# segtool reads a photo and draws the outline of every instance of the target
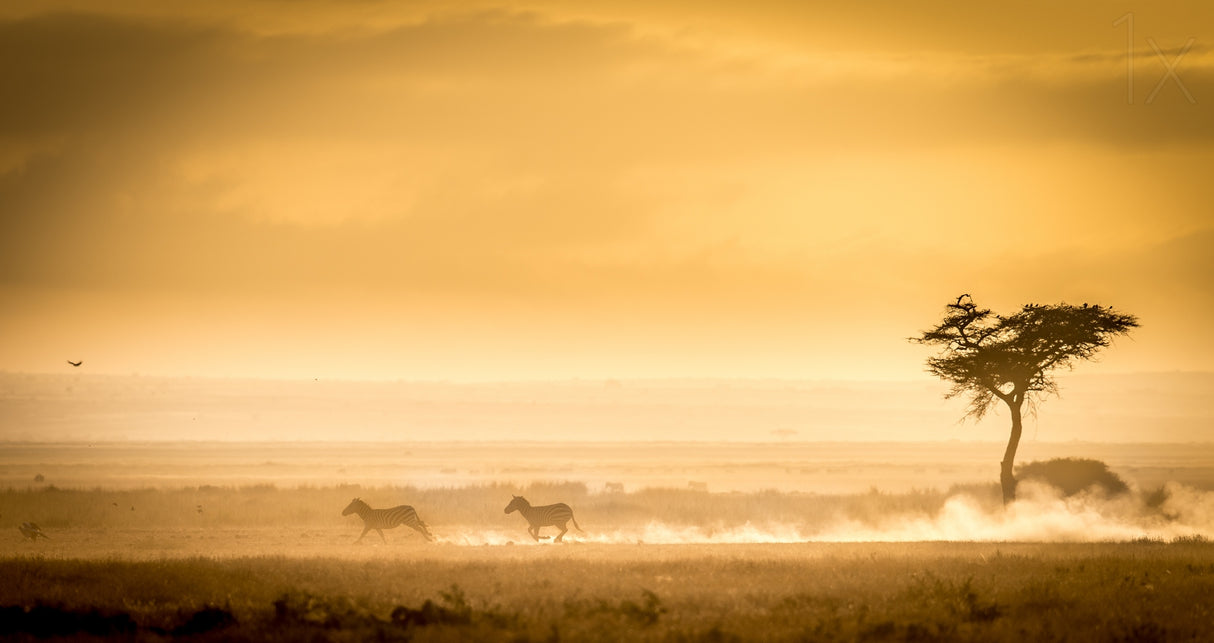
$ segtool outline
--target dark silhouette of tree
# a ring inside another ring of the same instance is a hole
[[[1068,497],[1090,490],[1095,490],[1109,496],[1115,496],[1129,492],[1129,486],[1102,461],[1082,458],[1055,458],[1047,460],[1031,462],[1020,466],[1017,471],[1019,481],[1034,479],[1043,482],[1059,491],[1062,495]]]
[[[1011,433],[1001,466],[1001,485],[1005,504],[1015,499],[1016,482],[1012,467],[1022,431],[1022,410],[1027,400],[1031,413],[1042,395],[1057,394],[1059,389],[1051,374],[1061,368],[1071,369],[1077,361],[1092,359],[1100,349],[1109,346],[1113,337],[1126,334],[1139,325],[1136,316],[1116,312],[1112,308],[1085,304],[1078,306],[1063,303],[1052,305],[1027,304],[1014,314],[1006,317],[978,307],[966,293],[948,305],[944,319],[934,328],[910,339],[918,343],[942,347],[939,354],[927,360],[928,371],[953,385],[946,398],[969,395],[969,407],[965,417],[980,419],[1000,400],[1008,406],[1011,417]]]

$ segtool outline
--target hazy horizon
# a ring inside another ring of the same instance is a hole
[[[1007,413],[997,408],[981,422],[963,421],[965,400],[944,398],[945,384],[931,379],[874,382],[757,379],[628,379],[495,382],[285,380],[74,374],[0,374],[0,439],[26,441],[192,440],[509,441],[804,441],[895,442],[973,440],[997,442],[1007,440]],[[1207,403],[1214,373],[1090,374],[1060,376],[1060,396],[1042,401],[1038,417],[1027,419],[1025,441],[1113,443],[1209,442],[1214,411]]]

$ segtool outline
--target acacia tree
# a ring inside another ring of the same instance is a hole
[[[910,340],[923,344],[941,346],[941,352],[927,360],[928,371],[952,384],[946,398],[969,395],[969,406],[965,416],[979,420],[1000,401],[1007,405],[1011,418],[1011,433],[1001,465],[1001,485],[1005,504],[1015,499],[1016,482],[1013,472],[1013,464],[1022,431],[1022,414],[1027,400],[1031,413],[1042,396],[1059,393],[1052,373],[1060,369],[1071,369],[1077,361],[1090,359],[1101,349],[1109,346],[1113,337],[1126,334],[1139,325],[1136,317],[1097,305],[1025,305],[1014,315],[1002,316],[978,307],[966,293],[948,305],[944,319],[935,327]]]

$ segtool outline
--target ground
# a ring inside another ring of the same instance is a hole
[[[147,640],[190,632],[205,640],[360,640],[371,638],[394,640],[902,640],[1208,640],[1214,633],[1214,544],[1199,538],[1119,543],[843,543],[669,545],[607,544],[428,545],[397,530],[388,544],[350,545],[347,531],[225,530],[210,534],[181,530],[155,535],[133,531],[59,533],[55,542],[15,543],[0,559],[0,605],[7,608],[0,631],[36,633],[41,611],[55,610],[52,621],[105,637],[137,635]]]
[[[112,446],[99,456],[85,446],[14,445],[0,456],[0,639],[84,638],[156,640],[190,636],[195,640],[641,641],[816,640],[1129,641],[1214,640],[1214,515],[1210,511],[1214,476],[1201,449],[1162,455],[1146,450],[1114,467],[1134,488],[1115,498],[1083,493],[1064,499],[1026,483],[1022,499],[1004,508],[995,479],[976,481],[962,475],[985,451],[914,468],[921,454],[906,454],[907,462],[851,461],[852,455],[801,445],[802,453],[705,445],[666,466],[683,481],[677,488],[658,485],[625,449],[601,478],[624,481],[622,487],[551,477],[568,449],[531,452],[536,479],[513,479],[485,445],[409,447],[418,463],[499,477],[426,484],[322,482],[299,484],[278,470],[366,472],[379,455],[308,447],[150,445]],[[564,544],[530,540],[522,517],[502,513],[513,493],[539,503],[568,502],[585,532],[570,531]],[[400,526],[355,544],[363,522],[339,512],[357,495],[377,507],[412,504],[439,540],[433,543]],[[50,540],[26,541],[16,527],[26,521],[39,523]],[[850,476],[847,488],[825,489],[814,484],[815,476]],[[106,463],[104,478],[79,470],[78,462]],[[924,487],[899,485],[899,472],[923,477]],[[1164,470],[1154,460],[1193,465]],[[709,490],[689,488],[686,479],[705,481]]]

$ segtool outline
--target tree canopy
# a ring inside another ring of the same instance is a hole
[[[941,353],[927,360],[928,371],[952,384],[948,397],[971,395],[968,415],[980,420],[997,400],[1013,405],[1032,398],[1033,393],[1056,394],[1058,389],[1053,373],[1061,369],[1071,369],[1077,361],[1090,359],[1100,350],[1110,345],[1112,338],[1138,326],[1137,318],[1100,305],[1028,304],[1010,316],[997,315],[988,309],[979,308],[967,293],[948,305],[945,317],[937,326],[912,340],[925,344],[942,346]]]

